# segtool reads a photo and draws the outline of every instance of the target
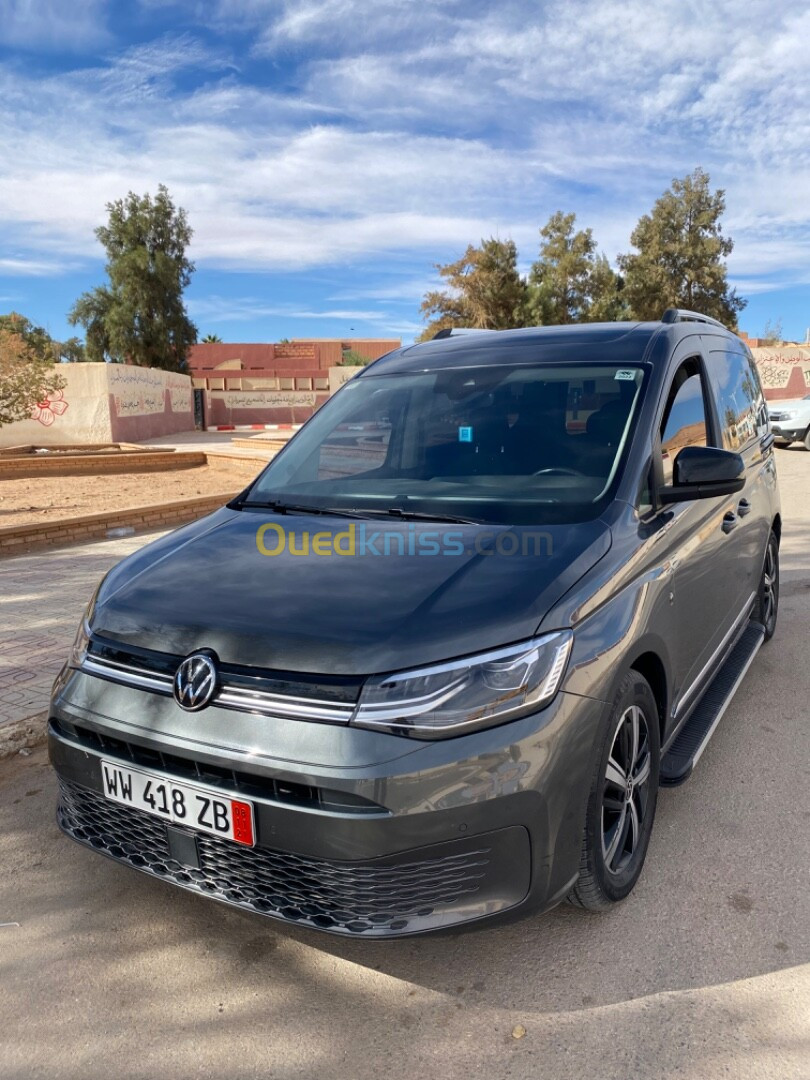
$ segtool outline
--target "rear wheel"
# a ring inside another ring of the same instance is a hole
[[[570,903],[592,911],[605,910],[626,897],[634,887],[641,873],[653,824],[657,799],[660,758],[660,737],[657,705],[649,683],[632,669],[624,678],[614,699],[589,797],[582,846],[579,878],[569,897]]]
[[[774,634],[778,613],[779,591],[779,552],[778,541],[775,533],[771,531],[766,550],[758,597],[757,607],[758,621],[765,627],[765,641],[770,640]]]

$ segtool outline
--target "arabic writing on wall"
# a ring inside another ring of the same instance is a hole
[[[162,414],[165,408],[165,390],[170,390],[170,409],[172,413],[190,412],[192,408],[191,397],[191,382],[189,377],[178,373],[124,365],[111,365],[108,370],[109,389],[113,396],[117,416],[124,417]]]
[[[211,397],[216,400],[222,401],[228,409],[290,408],[295,407],[313,407],[316,402],[316,393],[307,391],[257,391],[253,392],[239,391],[211,391]]]

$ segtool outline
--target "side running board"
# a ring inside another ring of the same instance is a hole
[[[751,622],[703,694],[688,721],[662,759],[660,771],[660,784],[666,786],[676,786],[687,780],[713,734],[764,640],[765,629],[760,623]]]

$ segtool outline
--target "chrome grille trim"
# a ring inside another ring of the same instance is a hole
[[[161,673],[92,656],[88,654],[81,664],[81,670],[89,674],[99,676],[109,680],[143,689],[147,689],[166,694],[171,696],[173,677]]]
[[[211,704],[243,711],[256,711],[296,719],[319,720],[328,722],[348,724],[356,706],[322,702],[315,700],[288,698],[266,692],[229,687],[225,680],[221,679],[222,686],[212,700]]]
[[[220,673],[220,685],[209,705],[228,709],[276,717],[343,724],[348,725],[356,707],[355,703],[343,703],[283,695],[239,685],[229,681],[227,673]],[[173,676],[138,666],[111,660],[88,654],[82,663],[81,670],[87,674],[132,687],[171,696],[173,692]]]

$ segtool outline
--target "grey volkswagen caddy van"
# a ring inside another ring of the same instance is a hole
[[[660,786],[686,780],[763,641],[774,633],[779,591],[780,510],[771,434],[757,371],[746,345],[718,323],[693,313],[668,310],[661,321],[438,335],[439,339],[395,351],[360,372],[322,407],[245,491],[229,505],[142,548],[113,569],[96,590],[53,691],[49,751],[61,785],[57,821],[70,838],[174,885],[292,923],[363,938],[404,935],[552,907],[566,898],[586,909],[606,909],[628,895],[642,871]]]

